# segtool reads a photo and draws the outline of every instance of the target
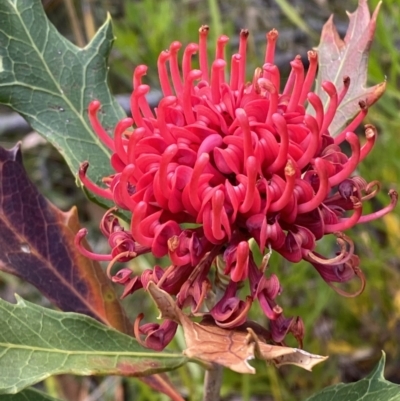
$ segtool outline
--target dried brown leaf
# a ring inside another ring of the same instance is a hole
[[[179,309],[175,302],[169,294],[162,290],[154,283],[150,282],[147,288],[160,312],[160,318],[169,319],[179,323],[183,328],[187,348],[182,352],[188,357],[202,362],[206,364],[219,364],[239,373],[255,373],[255,369],[247,362],[256,357],[274,363],[277,367],[287,364],[292,364],[310,370],[317,364],[328,358],[311,354],[299,349],[268,344],[260,340],[250,326],[242,330],[229,330],[223,329],[210,322],[195,323]]]
[[[346,122],[353,118],[360,110],[359,102],[363,100],[368,108],[384,94],[386,82],[367,88],[368,57],[376,26],[376,21],[381,3],[376,7],[371,17],[367,0],[360,0],[355,12],[348,14],[350,20],[346,35],[342,41],[333,22],[333,14],[324,25],[321,35],[320,43],[318,47],[319,69],[316,84],[316,93],[320,96],[326,110],[329,103],[329,98],[320,85],[325,81],[334,82],[339,94],[343,87],[343,78],[350,77],[350,85],[347,93],[340,105],[329,128],[331,136],[336,136],[344,129]]]
[[[256,357],[260,359],[264,359],[266,361],[272,360],[275,366],[278,367],[285,365],[295,365],[309,371],[311,371],[314,366],[328,358],[327,356],[322,356],[309,353],[305,350],[288,347],[281,347],[273,346],[276,348],[286,349],[284,354],[282,349],[279,356],[276,349],[271,349],[272,346],[259,341],[258,343],[260,350],[260,354],[256,353]]]

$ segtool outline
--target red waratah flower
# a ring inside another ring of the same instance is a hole
[[[158,70],[163,97],[156,109],[152,111],[145,99],[150,87],[141,82],[148,68],[142,64],[135,69],[131,102],[132,117],[121,120],[115,128],[113,138],[101,127],[97,115],[101,103],[94,101],[89,105],[89,116],[93,129],[112,152],[111,164],[116,173],[104,179],[105,189],[99,188],[85,177],[88,163],[82,164],[79,174],[81,180],[88,189],[114,202],[116,207],[132,212],[130,230],[124,229],[113,214],[117,208],[110,209],[102,219],[101,228],[112,249],[110,255],[96,255],[79,245],[87,230],[80,230],[76,241],[84,254],[95,259],[110,261],[108,273],[115,261],[123,262],[149,252],[158,257],[169,256],[172,265],[165,269],[157,266],[135,277],[127,267],[112,276],[112,280],[125,286],[124,297],[154,281],[164,290],[175,296],[179,308],[190,307],[191,313],[211,317],[219,327],[232,328],[246,324],[247,312],[256,299],[270,322],[270,340],[281,344],[289,331],[301,342],[304,329],[300,318],[284,318],[275,298],[282,292],[277,275],[266,275],[269,254],[275,250],[292,263],[305,260],[314,266],[323,279],[338,292],[351,296],[333,284],[346,282],[356,276],[361,280],[360,293],[364,287],[364,280],[352,241],[342,232],[358,224],[378,218],[394,209],[398,193],[390,191],[391,204],[376,213],[362,215],[363,203],[373,197],[380,187],[377,182],[367,183],[363,178],[351,175],[373,147],[377,134],[374,126],[366,125],[366,141],[363,147],[354,131],[368,111],[361,101],[359,115],[335,138],[330,136],[329,126],[351,83],[346,76],[340,94],[331,82],[323,82],[322,87],[331,100],[325,112],[319,97],[311,91],[318,64],[316,51],[308,52],[310,65],[306,74],[299,56],[291,62],[291,74],[282,90],[279,69],[274,64],[275,45],[278,34],[276,30],[268,32],[264,66],[256,69],[251,82],[245,81],[247,30],[241,30],[239,50],[230,60],[230,77],[227,81],[224,48],[228,40],[226,36],[219,37],[215,58],[210,69],[207,54],[207,25],[200,28],[199,44],[191,43],[184,50],[181,65],[178,60],[181,42],[173,42],[168,51],[160,52]],[[140,325],[141,314],[135,324],[135,335],[148,347],[162,350],[173,337],[177,326],[174,322]],[[341,249],[334,258],[325,257],[315,252],[316,241],[328,234],[334,234]],[[261,266],[256,265],[249,242],[253,237],[264,256]],[[249,278],[250,292],[245,300],[239,298],[238,291]],[[339,146],[347,141],[352,154],[348,157]],[[199,52],[199,69],[192,68],[192,57]],[[307,114],[305,103],[311,104],[314,113]]]

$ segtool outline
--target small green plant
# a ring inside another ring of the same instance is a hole
[[[356,171],[372,150],[377,137],[376,127],[367,123],[363,143],[354,132],[372,106],[382,95],[387,84],[379,80],[371,87],[366,86],[368,56],[379,8],[371,16],[366,1],[360,0],[344,40],[340,40],[331,18],[324,26],[318,51],[308,52],[310,66],[307,72],[298,56],[291,63],[291,73],[283,86],[274,59],[278,31],[268,32],[265,56],[249,81],[246,75],[248,30],[241,30],[237,52],[227,57],[227,36],[218,36],[212,53],[207,46],[208,26],[199,27],[197,40],[186,33],[194,21],[177,23],[178,8],[171,3],[147,0],[129,5],[133,26],[116,25],[123,42],[119,47],[135,55],[130,117],[126,117],[107,88],[107,59],[114,38],[109,18],[85,48],[78,48],[63,38],[47,20],[39,0],[6,0],[0,4],[0,101],[21,113],[37,131],[57,147],[91,199],[107,209],[99,225],[111,248],[108,253],[93,252],[85,240],[87,229],[80,228],[76,208],[63,213],[44,198],[26,176],[19,146],[0,150],[0,269],[33,283],[60,311],[51,310],[17,298],[17,305],[0,300],[0,400],[46,400],[52,398],[30,387],[50,376],[63,374],[135,377],[176,401],[184,398],[164,373],[194,362],[206,370],[203,401],[219,399],[223,367],[242,374],[255,372],[249,361],[254,358],[277,366],[296,365],[308,370],[327,358],[302,350],[305,324],[300,316],[284,317],[280,273],[272,264],[277,253],[292,264],[306,260],[332,289],[350,298],[364,291],[365,278],[352,240],[343,231],[386,216],[397,204],[397,192],[391,188],[385,205],[369,204],[379,194],[380,182],[366,180]],[[374,372],[358,383],[327,388],[308,400],[339,400],[351,393],[351,401],[370,399],[397,400],[400,387],[383,379],[384,355]],[[122,299],[140,290],[153,301],[163,322],[144,323],[141,303],[136,304],[137,319],[131,324],[111,282],[123,285]],[[157,66],[163,97],[155,111],[147,104],[146,62]],[[136,271],[127,263],[145,255],[155,258],[168,257],[168,266],[156,265]],[[322,256],[316,242],[333,233],[340,250],[335,256]],[[179,326],[185,343],[179,350],[166,348],[173,339]],[[182,43],[162,44],[179,32],[190,42],[178,55]],[[214,22],[220,19],[215,1],[208,1]],[[285,336],[292,334],[299,348],[287,347]],[[156,28],[151,36],[142,28],[151,22]],[[398,67],[391,66],[391,74],[398,80]],[[141,40],[147,41],[145,53],[141,53]],[[115,273],[116,262],[127,264]],[[104,273],[100,261],[109,263]],[[385,44],[394,58],[393,46]]]

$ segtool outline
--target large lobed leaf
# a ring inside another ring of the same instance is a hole
[[[0,300],[0,380],[0,394],[9,393],[15,393],[52,375],[69,373],[80,375],[111,375],[134,376],[148,375],[176,368],[183,364],[188,360],[180,353],[156,352],[141,347],[135,339],[105,326],[90,317],[74,313],[67,313],[50,310],[27,302],[18,297],[16,305]]]
[[[88,176],[95,181],[100,182],[101,178],[110,174],[109,160],[110,154],[91,129],[87,116],[87,108],[90,101],[94,99],[100,100],[102,104],[102,122],[106,129],[111,132],[117,120],[123,116],[123,112],[111,95],[107,86],[107,58],[114,40],[110,17],[103,25],[89,44],[83,50],[75,46],[59,34],[55,28],[47,19],[40,0],[0,0],[0,102],[9,106],[24,116],[31,126],[50,141],[63,155],[72,171],[75,175],[82,161],[88,160],[90,164]]]
[[[62,310],[86,314],[120,330],[126,332],[129,324],[112,286],[98,263],[82,256],[74,244],[74,237],[79,228],[76,207],[65,213],[59,210],[42,196],[28,178],[23,166],[20,148],[17,146],[9,151],[0,147],[0,270],[16,275],[28,281],[38,288],[43,294]]]
[[[368,61],[369,53],[376,27],[376,19],[379,12],[380,2],[371,17],[367,0],[360,0],[356,12],[348,13],[350,22],[345,38],[342,40],[333,22],[333,16],[331,16],[324,26],[321,35],[320,43],[318,49],[319,67],[315,91],[320,97],[326,110],[330,100],[321,85],[325,81],[331,81],[336,87],[339,93],[343,88],[343,78],[350,77],[350,85],[347,93],[337,110],[334,118],[329,127],[330,135],[337,136],[345,126],[347,121],[353,118],[360,110],[359,102],[363,101],[368,108],[384,94],[386,82],[367,88]]]
[[[307,399],[306,401],[390,401],[400,401],[400,385],[394,384],[384,379],[385,355],[383,352],[382,356],[376,368],[365,378],[355,383],[347,384],[340,383],[329,387]]]

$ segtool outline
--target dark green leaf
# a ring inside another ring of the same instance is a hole
[[[0,394],[9,393],[15,393],[52,375],[67,373],[81,375],[108,375],[141,376],[174,369],[184,364],[187,360],[181,353],[155,352],[141,347],[135,339],[105,326],[93,319],[83,315],[50,310],[27,302],[18,297],[16,305],[0,300],[0,380]]]
[[[355,383],[347,384],[340,383],[329,387],[307,399],[306,401],[400,401],[400,385],[394,384],[384,379],[385,353],[382,353],[381,359],[375,369],[365,378]]]
[[[103,106],[101,112],[103,125],[111,133],[117,120],[123,116],[123,112],[111,95],[107,86],[107,58],[114,39],[109,17],[86,48],[81,49],[75,46],[59,34],[46,17],[40,0],[0,0],[0,102],[9,106],[24,116],[34,129],[44,136],[62,153],[73,173],[77,174],[81,161],[89,160],[88,176],[99,183],[102,177],[109,175],[111,171],[109,164],[110,153],[93,132],[87,118],[87,108],[90,101],[94,99],[100,100]]]
[[[16,394],[4,394],[0,395],[0,401],[61,401],[59,400],[54,398],[44,393],[32,388],[28,388]]]
[[[65,213],[58,209],[44,198],[29,180],[23,167],[19,145],[9,151],[0,147],[0,270],[16,275],[32,283],[48,298],[62,310],[86,314],[122,331],[126,331],[129,324],[111,284],[98,263],[82,256],[74,244],[74,237],[80,227],[75,207]]]

